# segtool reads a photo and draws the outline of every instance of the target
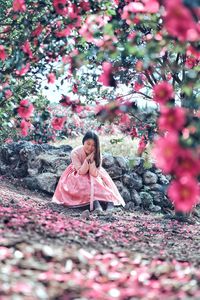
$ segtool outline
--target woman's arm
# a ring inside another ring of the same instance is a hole
[[[78,174],[83,175],[85,175],[89,170],[89,165],[87,160],[86,158],[82,164],[81,163],[80,159],[77,153],[72,151],[71,156],[72,163],[78,173]]]
[[[93,177],[97,177],[99,172],[97,167],[96,166],[95,161],[94,161],[90,163],[89,164],[89,171],[90,175],[95,176]]]

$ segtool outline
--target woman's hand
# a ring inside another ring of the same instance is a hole
[[[93,152],[87,156],[86,159],[88,163],[92,163],[94,160],[94,152]]]

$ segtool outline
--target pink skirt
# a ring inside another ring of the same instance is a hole
[[[120,205],[125,205],[125,203],[112,179],[106,171],[101,166],[99,170],[99,175],[96,177],[92,176],[88,173],[84,175],[79,175],[77,171],[76,171],[71,163],[66,169],[61,176],[52,199],[53,203],[63,204],[71,208],[75,207],[79,207],[87,205],[90,205],[90,209],[93,210],[93,201],[95,200],[107,202],[112,202],[115,206]]]

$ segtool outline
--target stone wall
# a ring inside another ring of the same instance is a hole
[[[70,154],[72,147],[67,145],[56,147],[47,144],[37,145],[27,142],[22,141],[17,143],[6,144],[0,147],[0,175],[4,175],[8,177],[12,177],[20,179],[29,189],[36,190],[48,193],[52,195],[60,176],[70,162]],[[166,212],[170,209],[172,209],[172,204],[166,196],[166,188],[169,183],[170,178],[162,174],[160,170],[156,169],[153,164],[146,169],[144,159],[139,157],[134,157],[130,159],[118,156],[114,157],[108,153],[103,153],[102,165],[107,171],[113,179],[126,203],[126,208],[130,210],[144,209],[156,212]]]

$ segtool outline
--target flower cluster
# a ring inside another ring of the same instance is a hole
[[[27,136],[28,134],[29,129],[31,126],[30,120],[29,119],[33,113],[34,112],[34,108],[33,104],[28,101],[30,100],[24,99],[20,101],[20,104],[17,110],[18,115],[22,118],[21,125],[20,123],[21,132],[22,136]]]
[[[161,82],[154,86],[154,100],[160,104],[160,116],[158,120],[158,125],[159,129],[163,134],[164,136],[157,139],[155,143],[153,153],[158,167],[162,169],[166,173],[174,174],[175,179],[173,179],[168,190],[168,194],[174,205],[177,211],[188,212],[199,202],[199,187],[197,177],[200,173],[200,158],[197,152],[193,149],[185,148],[181,142],[184,137],[184,133],[187,126],[187,112],[185,108],[172,106],[170,101],[174,94],[172,85],[167,82]]]

